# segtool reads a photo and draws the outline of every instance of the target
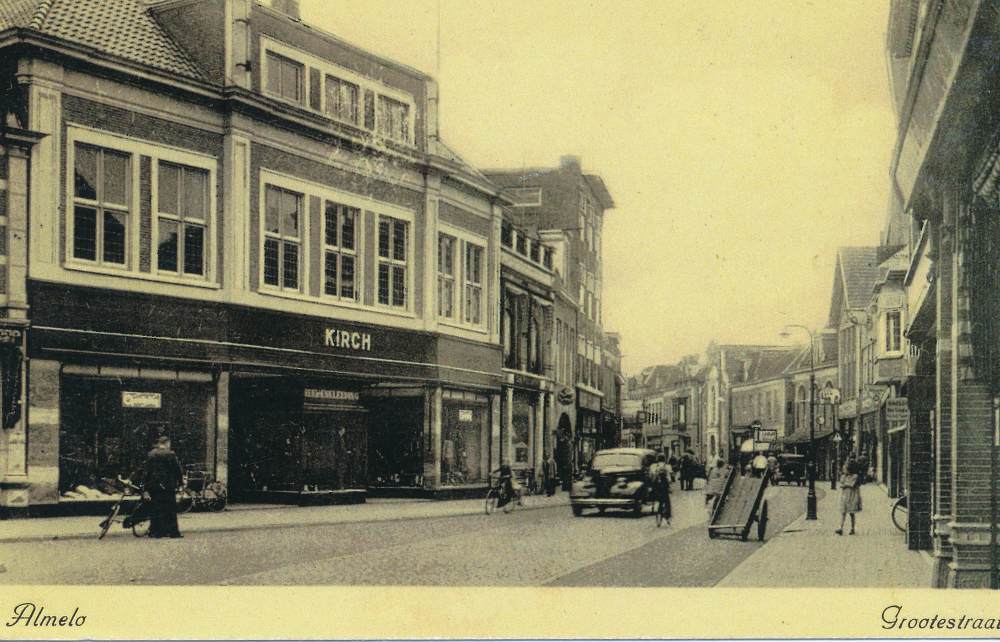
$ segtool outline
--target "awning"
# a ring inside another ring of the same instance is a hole
[[[794,433],[788,436],[779,438],[776,442],[777,444],[786,445],[790,445],[806,443],[810,441],[810,435],[809,431],[803,431]],[[829,437],[834,431],[833,429],[826,429],[815,432],[815,439],[818,440]]]

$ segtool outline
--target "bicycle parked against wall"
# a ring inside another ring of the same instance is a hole
[[[147,535],[150,526],[149,519],[150,502],[143,494],[142,488],[119,476],[116,480],[105,479],[109,484],[123,486],[122,496],[115,503],[106,519],[100,523],[100,531],[98,539],[103,539],[110,529],[113,523],[120,522],[125,529],[131,528],[135,537],[143,537]]]
[[[907,530],[908,518],[908,503],[907,496],[904,494],[899,497],[894,503],[891,510],[891,515],[894,525],[900,530],[904,532]]]
[[[184,487],[178,497],[177,506],[178,513],[183,513],[195,509],[205,509],[217,512],[224,510],[227,504],[227,492],[223,484],[215,479],[209,472],[197,466],[185,466]]]

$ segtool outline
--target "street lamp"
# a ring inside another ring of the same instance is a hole
[[[789,328],[798,328],[804,330],[808,333],[810,340],[810,437],[808,469],[809,484],[807,498],[807,509],[806,520],[814,521],[818,519],[817,514],[817,500],[815,484],[816,477],[815,436],[815,373],[814,350],[814,332],[806,326],[791,324],[785,326],[781,336],[786,338],[790,336]]]

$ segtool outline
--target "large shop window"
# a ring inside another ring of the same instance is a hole
[[[357,280],[357,224],[360,210],[327,200],[325,210],[324,264],[325,278],[324,293],[328,296],[355,301],[358,293]]]
[[[512,464],[526,466],[531,466],[530,451],[533,441],[532,436],[534,425],[536,400],[537,396],[532,393],[527,393],[515,391],[512,397],[513,404],[512,409],[511,441],[513,450]]]
[[[406,221],[385,216],[379,218],[378,241],[378,304],[402,308],[407,307],[408,242],[409,226]]]
[[[484,482],[488,474],[489,460],[488,446],[489,442],[488,421],[488,404],[475,401],[446,400],[443,405],[442,418],[442,437],[441,466],[442,484],[455,485]]]
[[[204,277],[207,272],[206,266],[207,260],[206,250],[210,217],[209,210],[209,173],[205,170],[161,162],[158,164],[157,233],[157,269],[162,272],[183,276]]]
[[[97,265],[126,268],[129,260],[129,244],[132,214],[130,210],[131,198],[131,155],[77,143],[74,152],[74,202],[72,255],[74,259],[92,262]]]
[[[278,187],[267,185],[265,192],[265,228],[263,269],[265,285],[296,291],[300,289],[300,259],[303,233],[301,228],[303,200],[302,195]]]
[[[99,499],[102,491],[112,490],[104,481],[121,476],[129,479],[140,469],[158,436],[168,435],[182,465],[213,472],[215,463],[215,385],[206,374],[204,382],[92,377],[63,374],[60,387],[59,488],[62,500]]]

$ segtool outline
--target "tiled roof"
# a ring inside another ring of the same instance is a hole
[[[872,294],[872,288],[875,282],[877,271],[877,247],[841,247],[838,253],[839,266],[842,271],[848,309],[857,309],[865,307],[870,301]]]
[[[16,27],[25,27],[29,25],[33,16],[38,8],[39,0],[3,0],[0,4],[0,31]]]
[[[98,50],[103,53],[168,72],[196,79],[205,79],[206,75],[183,50],[164,30],[139,0],[0,0],[0,30],[15,27],[30,28],[44,34]]]

